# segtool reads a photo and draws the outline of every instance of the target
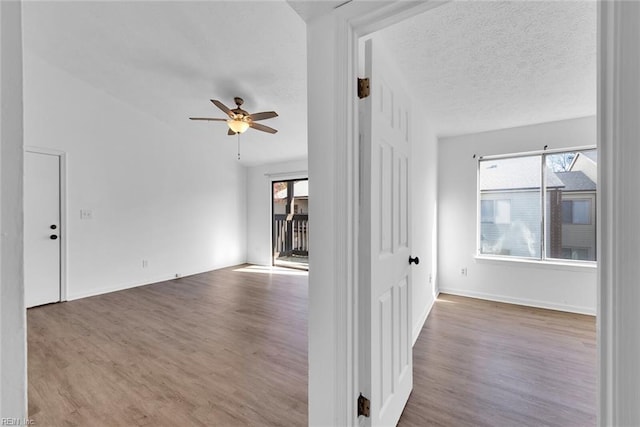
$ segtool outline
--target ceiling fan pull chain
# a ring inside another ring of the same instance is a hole
[[[240,160],[240,135],[238,132],[237,137],[237,155],[238,155],[237,159]]]

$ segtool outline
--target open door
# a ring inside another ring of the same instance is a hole
[[[370,96],[360,101],[361,180],[360,257],[361,261],[360,280],[360,373],[362,394],[370,400],[370,416],[365,418],[367,426],[393,426],[397,424],[412,389],[411,289],[410,263],[410,205],[409,179],[410,133],[409,129],[410,111],[409,99],[398,84],[399,80],[385,60],[384,53],[369,39],[365,44],[365,72],[370,81]]]

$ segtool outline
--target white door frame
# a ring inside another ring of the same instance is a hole
[[[67,184],[66,171],[67,157],[64,151],[47,148],[31,146],[26,146],[24,151],[32,153],[56,156],[59,158],[59,165],[60,207],[60,222],[59,226],[60,246],[60,301],[67,301],[68,290],[67,285],[67,243],[69,234],[67,228]]]
[[[309,425],[359,425],[355,413],[355,403],[358,393],[357,269],[359,176],[358,163],[356,90],[358,38],[444,3],[434,1],[352,2],[339,6],[330,13],[310,18],[307,23],[308,67],[308,115],[309,177],[324,186],[315,189],[310,212],[332,211],[333,215],[315,217],[315,230],[326,230],[330,237],[312,234],[310,244],[314,250],[314,262],[309,275]],[[626,182],[636,184],[640,179],[640,168],[625,167],[625,152],[634,152],[633,144],[640,140],[640,129],[635,118],[640,111],[636,97],[640,90],[634,59],[639,62],[640,8],[635,2],[599,1],[598,105],[599,195],[598,215],[601,220],[599,231],[598,330],[599,372],[598,425],[640,424],[640,407],[634,399],[640,394],[640,376],[636,363],[640,339],[634,331],[640,324],[640,310],[632,306],[635,300],[618,296],[632,293],[632,287],[637,285],[638,272],[632,268],[640,257],[640,232],[637,223],[622,213],[640,213],[640,195],[622,193],[616,186]],[[622,242],[626,230],[634,230],[633,244]]]
[[[640,3],[635,1],[607,1],[599,0],[598,79],[598,137],[599,161],[598,192],[599,242],[598,253],[599,267],[597,321],[599,362],[598,426],[640,425],[640,407],[637,400],[640,395],[640,370],[637,365],[640,354],[640,338],[638,331],[640,324],[640,287],[637,280],[640,275],[640,231],[637,220],[640,215],[640,194],[637,188],[640,176],[637,160],[640,156],[640,124],[637,119],[640,114],[640,50]]]

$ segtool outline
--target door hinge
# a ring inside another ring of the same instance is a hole
[[[358,398],[357,404],[358,410],[358,416],[370,417],[370,400],[365,397],[361,394],[360,394]]]
[[[370,85],[369,78],[359,78],[357,79],[358,83],[357,85],[358,97],[361,99],[368,97],[370,94]]]

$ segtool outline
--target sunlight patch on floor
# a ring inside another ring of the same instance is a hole
[[[262,266],[253,265],[239,268],[232,271],[239,272],[248,273],[271,274],[287,275],[298,276],[308,276],[308,271],[303,270],[299,270],[287,268],[278,267]]]

